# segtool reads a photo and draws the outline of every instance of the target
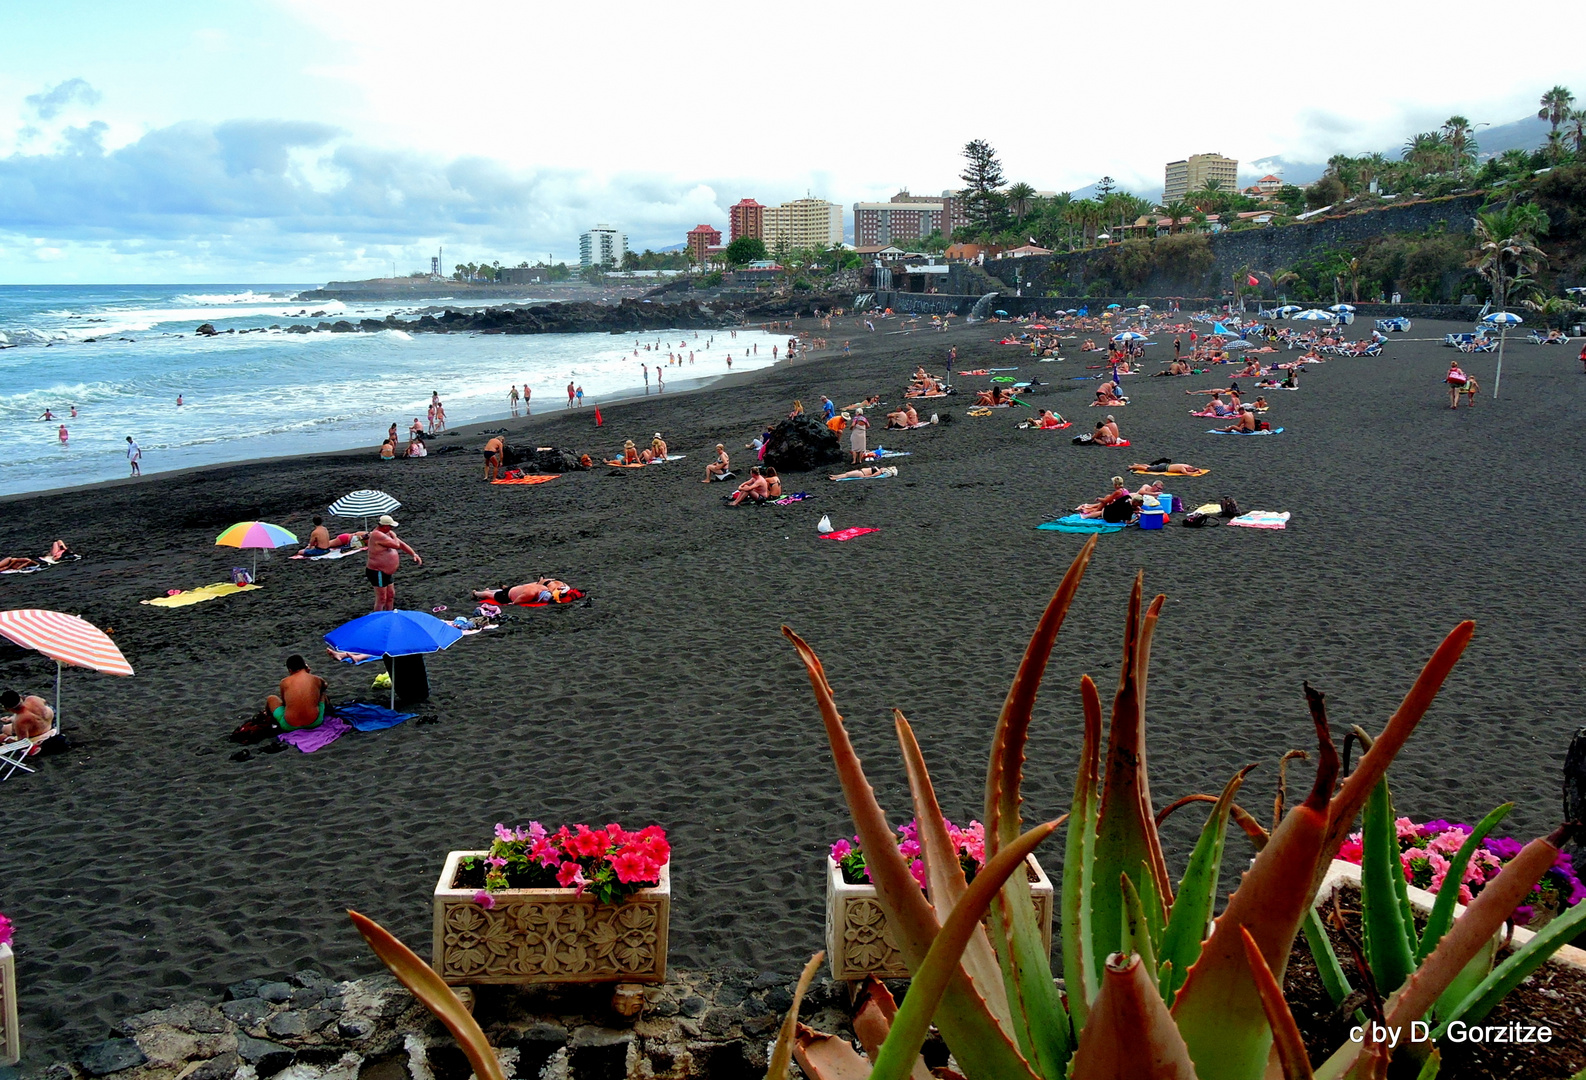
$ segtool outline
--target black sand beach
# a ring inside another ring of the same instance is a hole
[[[1478,620],[1477,638],[1390,776],[1399,813],[1471,821],[1506,798],[1518,803],[1505,828],[1526,839],[1557,824],[1562,753],[1580,720],[1582,375],[1574,351],[1510,342],[1499,401],[1491,400],[1493,356],[1464,357],[1485,386],[1478,409],[1447,410],[1445,325],[1420,323],[1377,360],[1333,358],[1304,372],[1298,393],[1269,393],[1278,438],[1211,436],[1184,389],[1225,385],[1229,367],[1184,379],[1127,378],[1128,408],[1088,409],[1096,353],[1045,364],[993,343],[995,326],[893,336],[833,325],[836,350],[705,390],[605,406],[599,432],[589,408],[503,422],[510,442],[606,453],[660,430],[686,461],[644,470],[595,469],[529,488],[483,484],[475,433],[460,440],[470,451],[384,465],[371,452],[278,460],[4,500],[0,554],[37,554],[59,535],[84,554],[83,561],[0,581],[0,607],[70,610],[113,632],[138,674],[126,680],[68,669],[62,690],[71,750],[0,786],[0,907],[16,922],[27,1066],[63,1057],[129,1013],[310,965],[344,978],[376,967],[342,912],[356,906],[428,955],[431,889],[448,849],[484,847],[495,821],[661,823],[674,842],[671,962],[691,967],[737,962],[790,974],[821,943],[823,852],[850,828],[806,681],[777,627],[786,621],[818,649],[883,802],[898,821],[910,816],[887,710],[900,707],[916,726],[949,817],[978,818],[990,727],[1033,624],[1083,537],[1033,529],[1105,489],[1127,463],[1167,456],[1213,469],[1167,487],[1190,504],[1233,495],[1243,508],[1293,512],[1286,532],[1224,528],[1105,535],[1053,659],[1029,753],[1027,815],[1052,817],[1066,809],[1079,737],[1078,675],[1112,678],[1132,574],[1169,596],[1157,637],[1148,710],[1153,794],[1159,806],[1188,791],[1216,791],[1238,766],[1257,760],[1243,804],[1267,818],[1280,753],[1311,744],[1301,679],[1327,691],[1333,724],[1379,728],[1443,634],[1463,617]],[[471,612],[468,590],[554,574],[589,592],[590,606],[516,610],[502,629],[465,639],[429,663],[436,723],[348,737],[312,756],[291,751],[235,762],[226,736],[275,687],[287,653],[303,652],[340,700],[368,694],[374,670],[329,662],[320,635],[371,608],[362,561],[261,561],[262,590],[168,611],[137,601],[220,580],[249,558],[211,544],[226,525],[257,517],[308,535],[310,516],[350,489],[380,487],[402,499],[400,532],[426,560],[398,575],[398,606]],[[911,452],[893,480],[833,484],[817,473],[783,478],[817,498],[792,506],[727,509],[699,476],[717,440],[746,462],[745,442],[798,399],[898,401],[916,363],[938,372],[954,343],[960,369],[1012,365],[1049,383],[1029,398],[1077,422],[1066,432],[1016,431],[1023,409],[965,418],[966,394],[934,404],[952,423],[869,440]],[[0,652],[0,684],[47,694],[54,667],[34,654]],[[1076,448],[1068,439],[1111,410],[1132,448]],[[1183,812],[1169,823],[1169,861],[1176,876],[1202,816]],[[817,538],[820,516],[882,531],[844,544]],[[1230,867],[1248,854],[1231,838]]]

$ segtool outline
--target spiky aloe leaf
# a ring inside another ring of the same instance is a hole
[[[1434,1048],[1422,1066],[1415,1080],[1435,1080],[1440,1071],[1441,1060],[1440,1051]]]
[[[1414,927],[1403,890],[1404,876],[1389,790],[1385,777],[1374,788],[1364,810],[1361,873],[1361,901],[1365,951],[1373,975],[1384,994],[1397,989],[1414,969]]]
[[[885,984],[874,978],[868,978],[862,984],[856,997],[852,1018],[853,1030],[867,1056],[874,1061],[890,1032],[898,1011],[897,1004]],[[910,1080],[935,1080],[923,1059],[917,1055],[911,1067]]]
[[[1100,699],[1094,683],[1087,674],[1080,682],[1084,721],[1084,731],[1069,822],[1061,887],[1061,928],[1065,982],[1075,1033],[1084,1029],[1090,1004],[1099,991],[1098,955],[1095,951],[1091,912],[1092,872],[1100,785],[1099,768],[1102,719]]]
[[[957,905],[952,909],[923,962],[913,970],[909,992],[894,1018],[892,1029],[875,1058],[871,1080],[902,1080],[907,1077],[934,1020],[947,1038],[944,1022],[952,1009],[943,996],[954,980],[963,977],[959,958],[967,941],[976,933],[992,901],[1010,874],[1023,871],[1025,858],[1058,826],[1055,821],[1033,827],[988,859]],[[1022,1058],[1015,1057],[1020,1071],[1007,1073],[998,1072],[990,1056],[972,1058],[965,1055],[980,1052],[980,1046],[966,1050],[953,1049],[960,1068],[969,1076],[1009,1077],[1034,1075]]]
[[[1431,953],[1453,922],[1459,888],[1443,888],[1437,895],[1422,932],[1416,956],[1417,964]],[[1513,802],[1498,806],[1480,821],[1455,855],[1444,878],[1445,882],[1463,883],[1466,868],[1475,851],[1493,830],[1514,808]]]
[[[1139,681],[1145,620],[1154,624],[1164,598],[1156,597],[1143,621],[1141,610],[1143,574],[1137,574],[1132,591],[1119,682],[1110,726],[1093,861],[1094,875],[1091,891],[1092,947],[1099,955],[1119,941],[1124,917],[1121,894],[1113,887],[1120,874],[1129,874],[1139,892],[1155,939],[1166,921],[1165,906],[1171,896],[1148,795],[1142,704]]]
[[[1240,927],[1240,934],[1248,965],[1257,989],[1265,1015],[1273,1032],[1276,1055],[1285,1080],[1311,1080],[1312,1072],[1306,1047],[1283,994],[1283,990],[1268,967],[1259,948],[1247,929]]]
[[[1319,749],[1315,783],[1304,801],[1289,811],[1229,901],[1175,999],[1172,1011],[1202,1080],[1258,1080],[1263,1074],[1272,1038],[1239,931],[1248,930],[1274,976],[1281,982],[1293,940],[1314,892],[1308,871],[1321,848],[1328,826],[1327,801],[1337,775],[1339,761],[1329,733],[1321,696],[1306,688]]]
[[[869,1062],[856,1051],[846,1039],[816,1031],[800,1023],[795,1034],[794,1055],[804,1074],[812,1080],[869,1080],[871,1070]]]
[[[926,870],[929,899],[939,920],[956,905],[967,890],[965,874],[944,824],[944,819],[920,749],[911,727],[902,713],[894,710],[894,721],[915,810],[917,833]],[[983,928],[977,925],[966,942],[961,962],[998,1022],[1011,1038],[1014,1034],[1008,1000],[998,959]]]
[[[1199,956],[1204,935],[1214,909],[1228,822],[1233,800],[1248,773],[1257,766],[1251,764],[1240,770],[1225,786],[1204,826],[1181,879],[1162,939],[1161,959],[1171,965],[1163,974],[1161,989],[1165,1001],[1170,1005],[1188,970]]]
[[[1436,649],[1386,726],[1341,785],[1329,808],[1329,823],[1326,837],[1313,872],[1313,891],[1319,886],[1330,862],[1336,855],[1375,785],[1386,773],[1388,767],[1431,705],[1447,676],[1466,648],[1474,632],[1475,622],[1467,620],[1458,624]]]
[[[1351,986],[1316,910],[1312,907],[1308,907],[1302,923],[1302,929],[1321,980],[1335,1006],[1342,1005],[1352,992]]]
[[[1155,951],[1141,898],[1128,874],[1120,874],[1119,886],[1123,901],[1124,918],[1119,951],[1125,955],[1138,954],[1148,974],[1159,971]]]
[[[452,990],[433,969],[379,924],[355,911],[348,909],[349,918],[377,956],[406,988],[448,1029],[469,1061],[478,1080],[505,1080],[505,1075],[493,1049],[476,1021]]]
[[[786,1080],[788,1067],[792,1057],[798,1023],[798,1016],[804,994],[825,956],[824,951],[817,951],[807,963],[797,982],[791,1004],[769,1058],[766,1080]]]
[[[1157,990],[1154,977],[1138,955],[1111,954],[1104,964],[1103,981],[1073,1060],[1070,1080],[1196,1080],[1197,1072],[1184,1041]]]
[[[940,929],[939,922],[898,850],[893,834],[849,738],[823,668],[814,651],[786,625],[781,629],[803,661],[826,728],[834,762],[880,903],[911,973],[918,973]],[[971,1080],[1008,1080],[1034,1075],[956,959],[957,951],[937,1022],[945,1040]]]
[[[999,960],[1019,1045],[1036,1073],[1054,1080],[1062,1076],[1071,1053],[1070,1021],[1052,979],[1050,953],[1041,936],[1027,877],[1014,873],[991,908],[991,937]],[[1020,828],[1021,784],[1028,730],[1034,703],[1055,641],[1097,543],[1093,535],[1079,551],[1050,600],[1028,644],[1001,711],[993,741],[988,768],[985,802],[986,853],[990,855],[1018,834]]]
[[[1450,1022],[1461,1018],[1473,1023],[1483,1019],[1503,998],[1578,933],[1586,918],[1586,903],[1576,905],[1547,924],[1528,942],[1514,951],[1462,999],[1443,1013],[1442,1003],[1448,995],[1439,998],[1439,1026],[1433,1033],[1433,1039],[1441,1038]]]

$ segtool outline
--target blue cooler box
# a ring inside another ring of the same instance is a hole
[[[1139,528],[1146,530],[1163,530],[1166,515],[1159,509],[1148,508],[1142,511],[1139,520]]]

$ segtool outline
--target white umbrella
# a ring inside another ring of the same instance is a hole
[[[1326,310],[1336,313],[1352,313],[1356,310],[1354,306],[1348,304],[1340,303],[1331,306]]]
[[[1292,321],[1335,321],[1335,316],[1329,312],[1317,309],[1311,309],[1289,316]]]
[[[343,496],[329,506],[329,511],[334,517],[362,517],[367,528],[367,517],[389,514],[400,508],[401,503],[393,497],[382,491],[370,489],[360,489]]]
[[[1281,306],[1276,309],[1277,313],[1284,316],[1302,310],[1300,306],[1291,304]]]
[[[1148,336],[1143,334],[1132,331],[1125,331],[1113,336],[1112,340],[1116,342],[1124,342],[1148,340]]]
[[[1497,398],[1501,375],[1502,361],[1507,328],[1512,325],[1519,325],[1523,323],[1523,319],[1518,315],[1505,311],[1489,313],[1481,319],[1482,323],[1490,326],[1495,325],[1500,327],[1500,345],[1494,384],[1494,397]]]

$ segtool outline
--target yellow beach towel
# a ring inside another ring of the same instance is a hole
[[[255,584],[237,585],[228,582],[221,582],[179,592],[174,595],[160,597],[140,602],[146,605],[166,607],[183,607],[239,592],[257,589],[261,587]]]

